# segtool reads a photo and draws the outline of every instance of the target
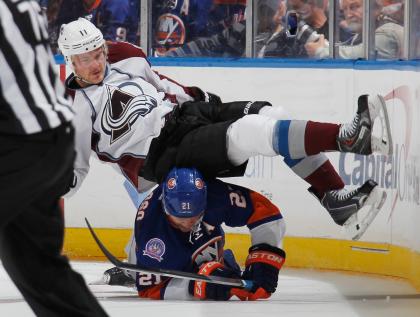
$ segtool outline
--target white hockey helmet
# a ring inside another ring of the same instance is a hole
[[[103,46],[105,42],[101,31],[91,22],[84,18],[78,18],[78,19],[67,24],[63,24],[60,29],[60,34],[58,40],[58,46],[64,57],[67,65],[72,66],[71,56],[92,51]]]

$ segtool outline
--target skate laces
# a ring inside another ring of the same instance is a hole
[[[118,267],[114,267],[104,272],[104,275],[109,277],[111,279],[119,276],[123,276],[129,278],[131,277],[127,275],[126,271]]]
[[[110,274],[108,275],[113,276],[119,274],[123,272],[122,269],[121,269],[117,267],[114,267],[110,269],[105,272],[105,274]]]
[[[349,190],[349,189],[344,188],[339,190],[334,190],[330,191],[330,193],[331,197],[335,199],[337,201],[345,201],[351,198],[357,194],[358,193],[358,189]]]
[[[339,129],[339,138],[344,139],[354,137],[352,136],[356,135],[359,125],[361,116],[358,112],[353,119],[351,123],[347,123],[340,126],[342,127]]]

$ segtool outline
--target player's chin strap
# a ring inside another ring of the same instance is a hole
[[[74,75],[75,79],[76,79],[84,83],[90,85],[88,86],[95,85],[101,85],[103,81],[103,79],[100,83],[96,83],[90,82],[84,79],[78,75],[73,71],[75,76]]]

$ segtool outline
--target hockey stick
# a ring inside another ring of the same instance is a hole
[[[202,281],[210,283],[231,286],[247,290],[251,290],[253,287],[253,282],[249,280],[236,279],[217,276],[206,276],[193,273],[175,270],[164,269],[158,268],[148,268],[120,261],[110,252],[107,249],[99,239],[94,231],[86,217],[85,221],[94,239],[101,250],[110,262],[119,268],[131,271],[146,273],[165,276],[170,277],[187,279],[191,280]]]

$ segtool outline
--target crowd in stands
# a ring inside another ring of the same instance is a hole
[[[363,16],[364,0],[338,0],[334,42],[329,39],[329,0],[256,0],[253,13],[256,19],[253,42],[255,57],[266,58],[274,57],[287,58],[329,58],[331,42],[337,47],[337,57],[345,59],[358,59],[364,57],[363,20],[368,17]],[[149,56],[164,57],[244,57],[246,44],[246,23],[247,9],[246,0],[165,0],[151,2],[149,18],[150,31],[149,42],[150,47]],[[70,22],[78,17],[84,17],[90,20],[103,32],[106,39],[112,41],[126,41],[140,45],[140,0],[39,0],[47,15],[52,48],[55,53],[59,53],[56,44],[61,24]],[[374,37],[375,59],[400,59],[404,57],[404,14],[405,0],[375,0],[374,7],[369,18],[374,20],[375,29],[371,31]],[[414,27],[413,45],[416,56],[420,56],[420,0],[416,0],[413,5],[412,19]]]

